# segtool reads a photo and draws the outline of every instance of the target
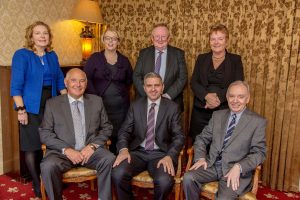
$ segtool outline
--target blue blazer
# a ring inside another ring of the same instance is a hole
[[[39,113],[43,84],[43,67],[38,57],[33,51],[23,48],[16,51],[13,57],[12,62],[11,87],[11,96],[22,96],[24,103],[27,112],[35,114]],[[57,92],[65,88],[64,81],[64,76],[60,68],[57,55],[54,51],[49,51],[51,52],[46,52],[46,57],[52,76],[52,96],[57,96]]]

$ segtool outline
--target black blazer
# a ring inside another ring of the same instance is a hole
[[[207,88],[209,87],[208,80],[208,72],[212,62],[212,52],[208,52],[210,53],[200,54],[198,57],[194,69],[191,80],[191,88],[194,94],[194,106],[199,108],[203,108],[206,103],[205,99],[204,99],[208,92]],[[225,67],[224,74],[225,72],[221,91],[217,93],[218,96],[221,102],[221,104],[227,101],[226,98],[226,94],[229,84],[237,80],[244,80],[243,66],[240,55],[238,55],[226,52],[224,63]]]
[[[167,48],[167,54],[166,73],[164,79],[164,89],[163,93],[167,93],[171,98],[174,101],[179,104],[182,112],[183,110],[183,90],[185,86],[187,79],[187,71],[184,51],[178,48],[168,45]],[[150,46],[140,51],[139,55],[133,74],[133,82],[137,93],[137,97],[146,96],[143,87],[143,80],[145,75],[150,72],[153,72],[155,67],[155,46]]]
[[[184,144],[184,140],[185,138],[181,124],[181,113],[177,104],[170,100],[162,97],[159,108],[157,116],[155,131],[155,142],[161,150],[171,157],[173,162],[177,164],[177,159],[180,152]],[[147,97],[143,97],[138,99],[132,103],[127,114],[127,116],[120,129],[118,133],[118,138],[117,147],[118,151],[123,148],[127,148],[132,151],[139,147],[146,137],[147,125]]]

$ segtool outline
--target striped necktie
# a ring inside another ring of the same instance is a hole
[[[159,74],[161,66],[161,56],[163,52],[161,51],[159,51],[158,54],[158,56],[155,63],[155,68],[154,72],[158,74]]]
[[[154,144],[155,136],[154,132],[155,128],[155,111],[154,107],[156,106],[156,103],[152,103],[149,111],[147,123],[147,131],[146,135],[145,150],[153,150],[154,148]]]
[[[223,144],[222,149],[223,150],[230,138],[236,125],[236,116],[237,118],[236,114],[234,114],[231,116],[232,120],[230,122],[225,135]]]

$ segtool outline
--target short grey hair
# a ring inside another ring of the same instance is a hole
[[[151,72],[147,73],[144,77],[144,86],[145,84],[146,79],[151,78],[156,78],[160,79],[161,83],[163,83],[162,80],[161,76],[158,74],[154,72]]]
[[[250,89],[249,84],[245,81],[238,80],[233,82],[229,85],[229,86],[226,93],[226,96],[228,96],[228,93],[231,87],[239,85],[244,86],[247,90],[247,91],[250,96]]]

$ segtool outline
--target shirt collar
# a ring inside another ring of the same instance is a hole
[[[155,49],[155,51],[158,55],[159,52],[167,53],[167,46],[165,49],[161,50]]]
[[[148,107],[151,106],[152,103],[154,103],[159,107],[161,101],[161,97],[158,97],[160,98],[155,101],[154,102],[149,99],[148,97],[147,99],[147,103]]]
[[[232,116],[233,114],[237,114],[235,115],[239,118],[245,110],[246,108],[246,106],[243,110],[237,113],[230,111],[230,116]]]
[[[75,99],[68,94],[68,96],[67,94],[69,102],[71,105],[74,101],[78,101],[82,103],[83,103],[83,96],[79,97],[81,98]]]

